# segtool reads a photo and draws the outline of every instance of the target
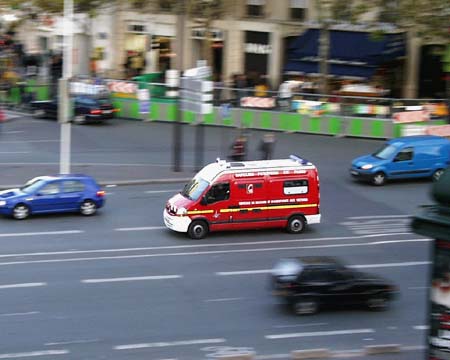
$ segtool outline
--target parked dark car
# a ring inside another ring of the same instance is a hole
[[[109,97],[94,95],[77,95],[73,100],[73,117],[72,122],[79,124],[83,124],[95,122],[101,122],[113,118],[113,114],[118,110],[114,108]],[[39,118],[47,117],[48,118],[58,118],[58,99],[56,99],[41,101],[34,101],[30,103],[33,116]]]
[[[389,302],[397,292],[397,288],[387,280],[379,277],[356,271],[342,264],[339,260],[329,257],[299,257],[282,259],[273,267],[271,278],[274,294],[285,299],[297,315],[314,314],[324,307],[347,305],[363,305],[373,310],[383,310],[387,308]]]
[[[30,180],[21,188],[5,190],[0,192],[0,214],[7,215],[19,220],[25,219],[33,214],[46,213],[75,212],[79,212],[83,215],[87,216],[94,215],[98,209],[104,205],[104,200],[105,193],[91,176],[79,174],[74,175],[64,175],[42,176],[37,177]]]

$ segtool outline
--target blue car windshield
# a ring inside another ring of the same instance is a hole
[[[209,185],[209,183],[205,180],[199,177],[194,177],[191,181],[186,184],[181,194],[182,195],[187,198],[194,201],[197,201],[202,194]]]
[[[45,181],[41,179],[42,180],[37,180],[22,187],[20,190],[28,194],[34,193],[34,192],[44,184],[45,184]]]
[[[386,160],[392,158],[395,153],[396,153],[397,149],[395,146],[391,145],[386,145],[374,153],[372,155],[375,157]]]

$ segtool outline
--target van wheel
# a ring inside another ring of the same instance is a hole
[[[297,234],[302,232],[304,230],[305,226],[305,219],[301,216],[293,216],[289,219],[286,230],[290,233]]]
[[[372,184],[377,186],[381,186],[385,184],[386,180],[386,177],[384,173],[382,172],[377,172],[372,178]]]
[[[194,220],[190,225],[188,229],[188,234],[190,238],[195,239],[201,239],[205,237],[208,233],[209,231],[208,226],[206,222],[201,220]]]
[[[444,170],[442,169],[438,169],[433,173],[432,178],[433,181],[438,181],[444,172]]]

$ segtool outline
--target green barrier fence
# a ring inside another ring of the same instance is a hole
[[[193,113],[185,111],[181,112],[181,121],[185,123],[194,124],[201,121],[205,124],[210,125],[268,130],[272,131],[297,132],[337,136],[337,135],[367,138],[376,138],[387,139],[402,136],[403,128],[410,124],[394,124],[391,119],[330,115],[312,116],[298,113],[238,108],[232,108],[227,116],[223,117],[220,107],[215,107],[213,113],[201,117]],[[112,100],[115,107],[119,110],[115,116],[134,120],[161,121],[176,121],[178,109],[176,99],[162,98],[151,98],[149,113],[141,114],[139,101],[134,97],[128,97],[118,96],[113,93]],[[20,103],[21,92],[32,93],[35,100],[44,100],[49,98],[49,85],[39,85],[35,80],[30,80],[22,89],[14,87],[9,91],[8,101],[12,103]],[[432,121],[432,125],[444,125],[445,120]],[[424,127],[430,123],[422,123]]]

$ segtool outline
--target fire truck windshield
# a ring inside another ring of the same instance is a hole
[[[197,201],[202,194],[209,185],[209,183],[205,180],[200,177],[194,177],[191,181],[186,184],[181,194],[182,195],[187,198],[194,201]]]

